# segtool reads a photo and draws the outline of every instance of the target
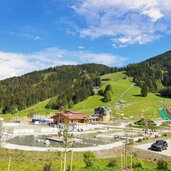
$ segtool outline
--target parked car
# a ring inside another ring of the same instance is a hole
[[[165,140],[157,140],[156,142],[151,145],[151,150],[158,151],[167,150],[168,144]]]

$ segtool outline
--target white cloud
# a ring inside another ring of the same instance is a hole
[[[160,11],[160,10],[153,8],[148,10],[147,10],[142,13],[143,14],[149,16],[153,22],[156,22],[157,21],[164,16]]]
[[[18,54],[10,53],[0,52],[0,79],[5,79],[5,78],[14,76],[19,75],[26,72],[32,71],[34,68],[34,66],[30,63],[25,60],[25,56],[22,54]]]
[[[70,51],[65,49],[53,48],[47,48],[47,49],[31,54],[21,54],[4,52],[0,52],[0,80],[14,76],[18,76],[32,71],[44,69],[50,67],[61,65],[74,65],[84,63],[99,63],[107,65],[116,66],[123,66],[123,62],[127,59],[126,58],[119,56],[106,53],[101,54],[85,51]]]
[[[164,34],[170,34],[171,28],[171,0],[92,0],[81,0],[80,3],[72,7],[78,15],[83,16],[86,22],[85,26],[80,28],[79,31],[81,37],[85,37],[89,36],[89,37],[94,38],[105,37],[103,36],[109,37],[112,41],[114,47],[123,47],[133,43],[144,44],[153,41],[159,38]]]

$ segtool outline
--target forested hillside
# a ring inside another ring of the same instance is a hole
[[[85,64],[83,65],[78,65],[76,66],[72,65],[62,66],[51,68],[45,70],[32,72],[33,73],[26,74],[20,77],[15,77],[0,81],[0,103],[1,113],[10,113],[8,112],[14,113],[27,107],[49,98],[52,98],[47,106],[47,107],[52,108],[68,107],[72,107],[72,105],[77,103],[83,100],[89,96],[93,94],[93,86],[100,86],[100,81],[99,76],[108,73],[114,72],[117,68],[111,68],[104,65],[96,64]]]
[[[163,96],[167,97],[171,97],[171,51],[169,51],[163,54],[147,60],[141,63],[128,65],[127,69],[127,73],[129,76],[133,76],[135,84],[136,82],[138,86],[142,87],[146,87],[148,91],[153,92],[158,92]]]

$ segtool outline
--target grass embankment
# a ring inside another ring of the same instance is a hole
[[[47,164],[51,163],[52,165],[52,171],[59,171],[60,169],[60,162],[62,158],[63,160],[63,156],[61,153],[55,152],[57,153],[45,152],[28,152],[13,150],[0,149],[0,170],[2,171],[6,171],[8,168],[8,163],[10,156],[11,158],[11,162],[10,171],[42,171],[45,164]],[[115,167],[108,167],[108,163],[112,160],[109,158],[104,159],[97,158],[94,164],[94,166],[86,168],[84,163],[83,160],[83,153],[74,153],[73,167],[73,171],[116,171],[120,170],[120,163],[121,165],[120,157],[115,156],[114,161],[115,159],[116,163]],[[142,162],[142,167],[134,168],[134,171],[153,171],[157,170],[156,167],[156,163],[145,160],[138,159]],[[67,168],[69,167],[70,163],[70,151],[67,155]],[[137,161],[136,157],[132,162]],[[128,159],[128,164],[130,163],[130,159]]]

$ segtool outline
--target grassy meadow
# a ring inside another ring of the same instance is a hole
[[[128,120],[126,119],[136,120],[142,117],[146,118],[153,119],[161,118],[157,110],[160,106],[160,102],[163,101],[167,102],[168,105],[171,105],[171,99],[159,97],[152,93],[148,93],[148,97],[142,97],[140,96],[141,92],[140,88],[136,86],[133,86],[130,90],[126,92],[120,100],[124,102],[121,103],[117,102],[117,101],[124,92],[133,84],[132,79],[133,78],[126,78],[125,74],[118,72],[119,73],[108,74],[101,77],[101,79],[108,78],[111,80],[102,82],[102,88],[104,89],[107,84],[111,84],[113,89],[113,94],[112,101],[106,103],[102,101],[103,97],[98,95],[91,96],[85,100],[75,105],[72,109],[73,110],[77,110],[84,113],[88,114],[92,114],[94,108],[101,106],[109,106],[112,112],[112,115],[118,119],[123,119]]]
[[[53,153],[55,152],[28,152],[15,150],[11,150],[1,149],[0,147],[0,170],[3,171],[7,171],[8,169],[8,163],[11,156],[11,158],[10,171],[43,171],[43,166],[44,168],[45,164],[49,164],[51,163],[52,170],[50,171],[59,171],[60,169],[60,164],[62,159],[63,161],[63,156],[64,155],[59,152]],[[116,156],[113,158],[100,158],[97,156],[93,166],[89,167],[86,167],[84,162],[83,159],[83,153],[74,153],[73,164],[73,171],[116,171],[120,170],[121,166],[121,158]],[[138,159],[142,163],[142,167],[138,167],[133,169],[135,171],[153,171],[157,170],[156,168],[156,164],[155,162],[151,162],[146,160]],[[67,168],[69,168],[70,164],[70,151],[67,155]],[[113,159],[116,161],[114,167],[109,167],[108,164]],[[137,161],[137,159],[133,157],[133,163]],[[128,167],[130,164],[130,160],[128,157]],[[170,165],[168,169],[171,169]]]

